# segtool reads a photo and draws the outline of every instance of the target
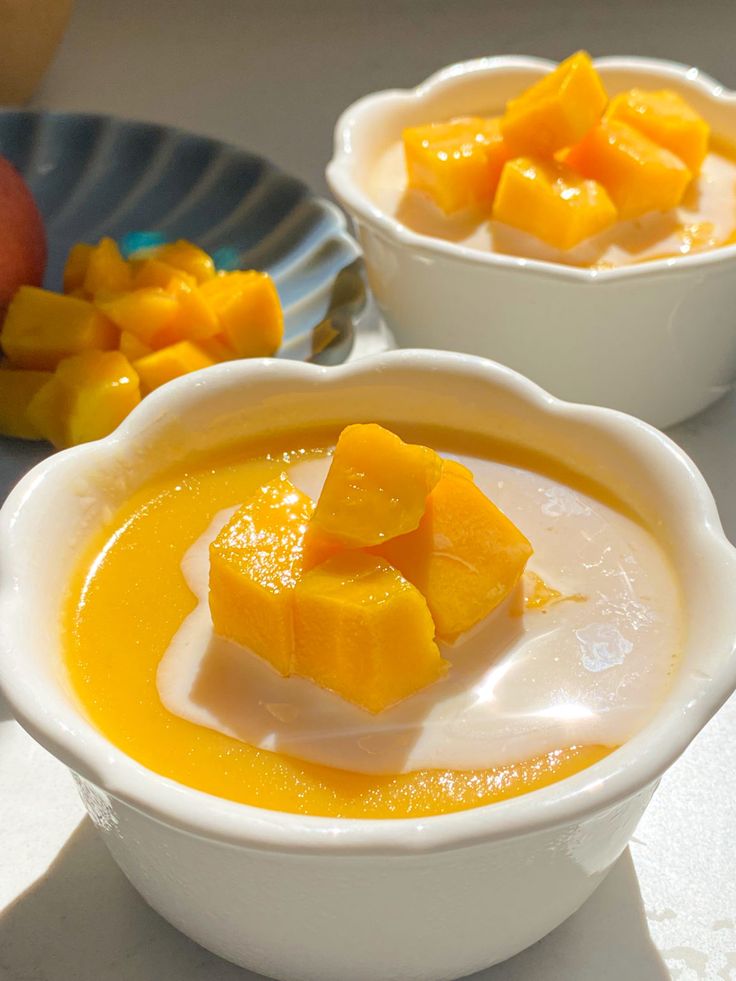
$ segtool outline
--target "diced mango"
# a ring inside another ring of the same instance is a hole
[[[486,616],[508,596],[517,583],[532,552],[532,547],[519,529],[466,477],[446,470],[429,497],[426,511],[416,531],[386,542],[372,550],[398,569],[425,597],[439,637],[452,639],[468,630]]]
[[[293,592],[294,628],[293,673],[306,677],[371,712],[378,713],[443,676],[448,666],[434,641],[434,625],[424,598],[397,570],[378,558],[359,551],[349,551],[336,556],[304,574]]]
[[[98,301],[95,305],[121,330],[133,334],[146,345],[156,348],[158,339],[166,332],[177,316],[179,308],[177,298],[159,288],[143,288]]]
[[[557,65],[556,69],[528,89],[518,98],[509,101],[500,125],[502,134],[511,155],[535,155],[547,157],[562,148],[578,142],[587,131],[598,122],[608,100],[605,90],[588,54],[582,50]]]
[[[131,270],[127,262],[123,257],[115,241],[110,238],[103,238],[88,254],[83,286],[86,293],[94,297],[111,295],[123,292],[131,288],[132,284]]]
[[[255,271],[240,271],[218,275],[201,285],[202,293],[211,306],[220,324],[220,332],[228,345],[241,357],[259,357],[273,355],[280,345],[283,337],[283,314],[277,291],[268,274]]]
[[[152,353],[153,349],[143,342],[134,334],[129,331],[123,330],[120,334],[118,349],[131,363],[147,355]]]
[[[176,298],[178,305],[177,313],[167,329],[174,339],[197,341],[215,336],[220,330],[220,324],[210,303],[196,284],[191,282],[192,278],[178,273],[170,284],[169,289]]]
[[[350,547],[372,545],[416,529],[426,507],[427,497],[440,478],[442,466],[439,456],[429,447],[405,443],[395,434],[376,424],[354,424],[346,427],[340,434],[326,479],[314,513],[313,524],[322,533],[337,542]]]
[[[681,159],[693,175],[697,174],[708,151],[710,128],[704,119],[677,93],[671,90],[646,91],[634,88],[613,97],[605,115],[605,119],[626,123]]]
[[[52,377],[36,394],[29,404],[27,412],[28,418],[41,434],[59,449],[104,437],[113,431],[141,400],[137,375],[126,358],[118,351],[90,351],[61,361]]]
[[[132,288],[137,290],[143,288],[156,288],[168,290],[176,278],[189,275],[158,259],[149,258],[141,260],[135,259],[129,261],[132,271]],[[197,282],[194,277],[190,277],[193,284]]]
[[[510,161],[504,167],[494,205],[493,218],[532,235],[558,249],[567,250],[612,225],[617,219],[616,209],[604,187],[594,180],[585,179],[564,163],[521,157]]]
[[[0,434],[17,438],[38,440],[45,438],[26,416],[28,407],[35,394],[53,377],[50,372],[14,369],[3,366],[0,370]]]
[[[111,321],[87,301],[34,287],[23,286],[15,294],[9,306],[0,337],[0,344],[12,364],[19,367],[41,370],[53,370],[63,358],[88,350],[105,350],[117,347],[118,333]]]
[[[283,675],[291,674],[294,645],[292,615],[293,592],[301,572],[303,537],[313,509],[312,501],[294,486],[284,474],[259,489],[250,500],[244,503],[223,528],[210,546],[209,604],[215,632],[248,648],[271,663]]]
[[[76,290],[83,290],[86,275],[90,257],[95,247],[84,243],[78,243],[71,248],[68,255],[63,274],[63,289],[66,294]]]
[[[215,362],[222,362],[236,359],[237,355],[222,337],[218,336],[203,338],[197,341],[197,346],[202,350]]]
[[[454,476],[462,477],[471,481],[475,480],[471,470],[463,464],[453,459],[446,458],[442,458],[442,471],[444,475],[448,473]]]
[[[666,212],[679,204],[692,176],[683,162],[676,156],[627,124],[611,119],[602,123],[587,134],[567,155],[567,164],[586,177],[599,181],[605,188],[616,206],[620,220],[630,220],[652,211]]]
[[[189,341],[182,341],[157,350],[135,361],[133,365],[140,378],[142,390],[145,394],[178,377],[210,366],[216,362],[194,343]]]
[[[403,142],[409,187],[427,194],[446,215],[472,206],[491,206],[502,168],[509,156],[500,131],[500,118],[488,119],[473,117],[454,120],[448,123],[437,123],[409,128],[403,132]]]
[[[186,240],[178,240],[178,241],[164,245],[152,250],[151,256],[165,263],[194,277],[198,283],[202,283],[212,278],[216,272],[214,262],[209,254],[193,243]]]

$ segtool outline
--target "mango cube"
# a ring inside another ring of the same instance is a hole
[[[40,370],[53,370],[63,358],[89,350],[107,350],[117,346],[118,333],[113,324],[88,301],[24,285],[15,294],[8,308],[0,337],[0,343],[9,360],[18,367]]]
[[[140,401],[139,380],[127,359],[118,351],[90,351],[61,361],[52,377],[34,396],[27,409],[28,418],[41,434],[58,448],[64,448],[104,437],[113,431]]]
[[[605,113],[605,119],[625,123],[639,131],[659,145],[667,149],[681,159],[693,175],[697,174],[708,151],[710,128],[704,119],[677,93],[671,90],[646,91],[635,88],[615,96]]]
[[[156,348],[158,339],[165,333],[176,317],[179,309],[177,299],[169,293],[159,288],[144,288],[128,292],[124,292],[116,296],[98,300],[96,306],[121,330],[133,334],[146,345]]]
[[[254,271],[239,271],[218,275],[204,283],[200,288],[205,298],[209,303],[219,324],[218,332],[239,357],[261,357],[273,355],[280,345],[283,337],[283,314],[278,294],[272,280],[267,274]]]
[[[448,666],[434,641],[434,625],[424,597],[398,571],[376,557],[356,550],[335,556],[303,575],[293,592],[294,642],[293,671],[369,711],[377,713],[442,677]]]
[[[475,206],[491,206],[502,168],[509,156],[500,131],[500,120],[473,117],[409,128],[402,135],[409,187],[427,194],[441,210],[447,214]]]
[[[84,280],[82,285],[85,292],[89,295],[95,297],[121,293],[131,288],[132,282],[131,270],[127,262],[123,257],[115,241],[110,238],[104,238],[88,253]]]
[[[120,334],[118,348],[120,351],[131,363],[151,353],[153,349],[144,343],[134,334],[128,331],[123,330]]]
[[[196,284],[191,282],[191,278],[177,273],[168,287],[177,300],[177,312],[172,322],[167,329],[174,339],[197,341],[215,336],[220,330],[220,324],[210,303]]]
[[[517,583],[532,552],[531,545],[519,529],[466,477],[448,467],[429,497],[426,511],[415,531],[388,541],[372,550],[401,572],[425,597],[439,637],[450,640],[467,631],[486,616],[509,595]]]
[[[202,338],[197,341],[197,346],[203,351],[216,363],[237,359],[237,355],[224,339],[219,335],[211,337]]]
[[[129,262],[132,272],[132,288],[136,290],[144,288],[156,288],[168,291],[177,277],[188,277],[196,285],[196,280],[169,264],[154,258],[132,259]]]
[[[581,50],[559,64],[556,69],[529,88],[519,97],[509,101],[500,125],[502,135],[511,156],[528,155],[548,157],[558,150],[578,142],[587,131],[598,122],[608,100],[605,90],[588,54]]]
[[[134,368],[139,376],[144,395],[169,381],[181,376],[210,366],[215,363],[205,352],[192,342],[182,341],[146,355],[134,362]]]
[[[70,249],[63,273],[63,289],[66,294],[78,290],[83,290],[86,275],[90,257],[95,247],[84,243],[77,243]]]
[[[356,424],[346,427],[340,434],[323,488],[314,513],[313,524],[316,529],[334,541],[352,548],[372,545],[416,529],[424,512],[429,494],[440,478],[442,466],[439,456],[430,448],[405,443],[392,432],[376,424]]]
[[[11,437],[36,440],[45,438],[27,417],[27,409],[34,396],[53,376],[50,372],[26,370],[19,370],[3,367],[0,371],[0,434]]]
[[[244,503],[223,528],[210,546],[209,602],[214,631],[248,648],[269,662],[282,675],[291,674],[294,643],[292,616],[293,593],[301,572],[303,538],[313,509],[312,501],[294,486],[284,474],[259,489],[250,500]]]
[[[494,205],[493,218],[536,237],[557,249],[567,250],[609,227],[616,221],[617,211],[604,187],[596,181],[583,178],[568,166],[557,161],[545,161],[534,158],[521,157],[508,162],[504,167]]]
[[[679,204],[693,175],[678,157],[626,123],[608,119],[587,133],[580,143],[570,149],[566,159],[567,164],[586,177],[600,182],[605,188],[616,206],[621,220],[630,220],[652,211],[666,212]]]
[[[178,240],[178,241],[161,246],[152,251],[151,256],[156,259],[192,276],[199,283],[203,283],[215,276],[216,271],[213,259],[208,253],[193,243],[186,240]]]

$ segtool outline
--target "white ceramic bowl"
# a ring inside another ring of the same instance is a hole
[[[663,428],[691,415],[720,397],[736,379],[736,246],[610,270],[588,270],[517,257],[473,251],[454,243],[415,233],[381,209],[366,194],[367,179],[378,157],[409,126],[461,115],[498,113],[506,101],[554,67],[550,61],[513,56],[484,58],[447,67],[413,90],[380,92],[361,99],[346,110],[336,125],[334,155],[326,173],[332,191],[354,220],[365,256],[370,283],[385,319],[401,346],[449,348],[493,358],[527,375],[559,397],[620,408]],[[736,95],[695,69],[654,59],[615,57],[595,61],[610,95],[635,85],[646,88],[668,87],[678,91],[709,121],[714,131],[736,141]]]
[[[18,719],[37,740],[75,772],[85,805],[119,865],[149,903],[183,932],[224,957],[272,977],[292,981],[425,981],[456,978],[510,956],[550,931],[584,902],[625,847],[660,777],[736,686],[736,552],[723,536],[712,495],[694,465],[668,438],[635,419],[608,410],[561,403],[509,369],[471,356],[403,350],[329,369],[278,361],[233,362],[172,383],[148,398],[110,438],[56,455],[36,468],[12,493],[0,515],[0,685]],[[553,454],[610,486],[660,530],[681,580],[688,635],[683,662],[670,696],[647,728],[600,763],[561,783],[505,802],[440,817],[395,820],[328,819],[268,811],[212,797],[152,773],[112,745],[88,722],[68,686],[61,663],[59,609],[72,567],[93,530],[139,486],[185,455],[243,435],[326,422],[346,422],[375,419],[441,424],[466,431],[501,436]]]

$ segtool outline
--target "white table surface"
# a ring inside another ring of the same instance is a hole
[[[510,4],[486,0],[371,0],[370,4],[341,0],[270,0],[177,0],[80,1],[68,33],[35,104],[52,108],[100,111],[176,124],[244,145],[265,154],[321,190],[334,117],[349,101],[372,88],[411,85],[442,64],[476,55],[512,51],[560,57],[583,45],[596,53],[645,53],[695,63],[728,84],[736,85],[736,5],[732,0],[589,3],[572,0]],[[736,700],[730,701],[665,777],[629,848],[589,902],[553,934],[507,963],[476,975],[477,981],[701,981],[736,981]],[[178,934],[145,905],[115,866],[84,816],[69,775],[13,722],[0,703],[0,980],[19,981],[246,981],[255,977],[223,962]],[[702,415],[676,428],[671,435],[691,454],[712,485],[728,535],[736,541],[736,396],[731,395]],[[31,455],[6,453],[0,460],[0,494],[32,460]]]

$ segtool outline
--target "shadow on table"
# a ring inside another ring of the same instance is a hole
[[[51,981],[159,981],[163,977],[182,981],[258,981],[256,976],[216,958],[177,932],[146,905],[115,865],[87,819],[77,828],[46,873],[0,915],[0,977],[9,979],[36,978]],[[670,977],[650,939],[633,864],[627,850],[604,883],[579,912],[544,940],[506,963],[474,975],[473,981],[617,981],[663,981]]]

